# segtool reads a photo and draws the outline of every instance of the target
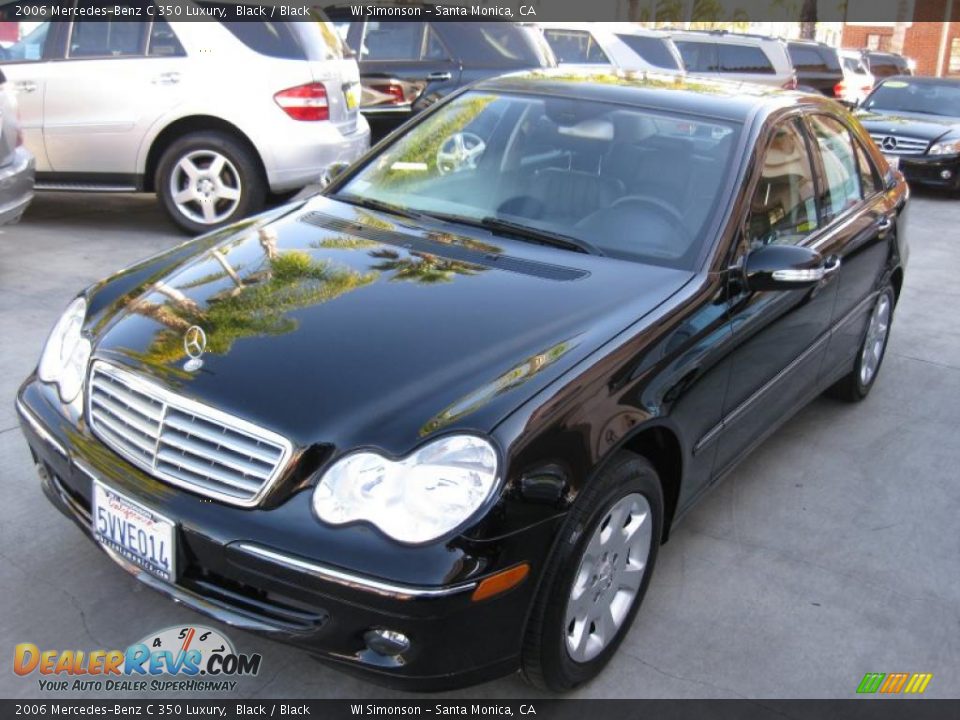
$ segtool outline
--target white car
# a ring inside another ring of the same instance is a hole
[[[686,30],[666,30],[680,52],[687,72],[691,75],[734,81],[749,82],[790,89],[797,89],[797,75],[788,54],[786,45],[781,39],[769,36],[728,32],[723,30],[700,31]]]
[[[678,73],[683,71],[682,59],[670,38],[662,32],[644,29],[630,23],[584,22],[544,22],[538,24],[561,66],[609,65],[620,69]]]
[[[875,76],[866,68],[861,51],[851,50],[839,51],[844,78],[837,88],[837,97],[843,101],[852,105],[858,105],[868,96],[875,84]]]
[[[96,21],[40,23],[29,35],[0,52],[4,72],[18,91],[25,143],[36,157],[38,190],[156,192],[165,210],[180,227],[191,233],[207,231],[259,211],[268,193],[287,194],[316,181],[331,163],[353,161],[369,148],[369,126],[358,110],[360,91],[358,68],[330,24],[324,21],[298,22],[220,18],[217,22],[163,20],[158,11],[175,6],[150,5],[154,18],[134,23],[112,14]],[[177,5],[182,9],[214,11],[231,6],[211,3]]]

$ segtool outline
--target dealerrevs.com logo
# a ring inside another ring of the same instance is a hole
[[[247,654],[237,653],[231,641],[216,629],[200,626],[175,626],[150,634],[123,650],[71,650],[41,649],[33,643],[21,643],[15,646],[13,669],[17,675],[25,677],[37,674],[40,691],[121,691],[234,691],[238,683],[234,678],[258,675],[263,657],[259,653]]]

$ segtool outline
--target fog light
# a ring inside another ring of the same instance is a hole
[[[367,631],[364,635],[364,641],[369,649],[381,655],[393,657],[401,654],[407,651],[410,647],[410,641],[403,633],[386,629],[377,628]]]
[[[953,175],[952,171],[950,170],[943,170],[940,174],[942,179],[947,180],[949,180]]]

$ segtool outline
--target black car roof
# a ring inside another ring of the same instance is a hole
[[[474,85],[474,89],[569,97],[587,101],[608,102],[669,110],[744,122],[759,108],[770,110],[802,103],[828,103],[826,99],[819,95],[785,91],[763,85],[651,73],[615,71],[609,69],[576,72],[561,68],[521,72],[497,77]]]

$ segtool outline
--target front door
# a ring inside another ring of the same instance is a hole
[[[814,288],[754,292],[732,277],[730,319],[733,341],[730,378],[724,403],[722,428],[716,435],[718,445],[715,466],[719,475],[770,431],[815,389],[821,363],[825,352],[837,286],[835,272],[831,272]],[[750,250],[769,244],[812,245],[821,227],[810,140],[802,121],[796,116],[777,123],[768,138],[752,194],[751,205],[733,263],[742,267]]]

